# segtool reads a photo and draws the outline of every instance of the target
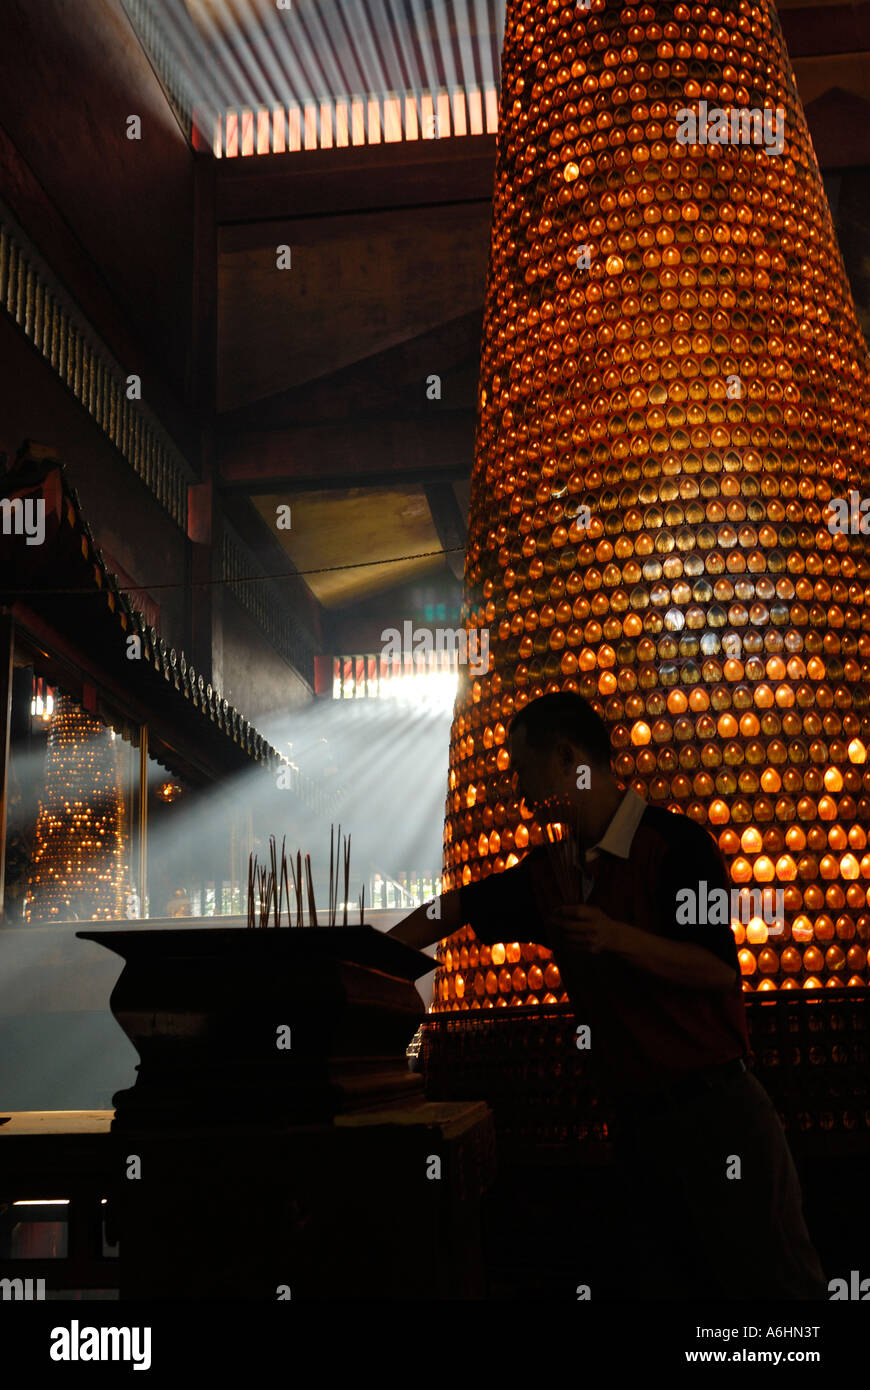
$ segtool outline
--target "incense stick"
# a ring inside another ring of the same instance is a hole
[[[345,851],[344,876],[344,895],[343,918],[343,926],[347,927],[347,914],[349,890],[350,850],[351,835],[347,835]]]
[[[316,911],[313,880],[311,869],[310,855],[306,853],[305,859],[309,908],[309,925],[316,928],[318,924]]]
[[[277,891],[277,915],[276,926],[280,926],[283,901],[283,874],[285,859],[285,852],[286,836],[283,836],[282,843],[281,870],[276,869]]]
[[[259,926],[264,927],[264,919],[266,912],[266,898],[265,894],[266,882],[266,872],[264,868],[259,868],[258,872],[259,880]]]
[[[334,921],[334,852],[333,848],[334,838],[334,824],[330,825],[330,863],[329,888],[327,918],[328,925],[333,925]]]
[[[299,926],[299,914],[300,888],[297,876],[296,866],[294,860],[291,855],[290,864],[290,869],[293,881],[294,893],[296,896],[296,925]],[[291,926],[293,925],[293,919],[288,911],[288,920]]]
[[[290,889],[287,870],[287,863],[286,854],[284,848],[284,841],[282,841],[282,883],[286,894],[287,912],[287,921],[288,927],[292,926]]]

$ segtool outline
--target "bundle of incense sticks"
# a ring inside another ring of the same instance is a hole
[[[276,847],[273,839],[270,843],[271,867],[260,866],[257,857],[252,854],[249,858],[248,885],[248,927],[280,926],[285,885],[287,889],[288,917],[290,896],[286,875],[286,867],[282,861],[282,872],[278,872]]]
[[[339,868],[339,854],[343,857],[344,876],[343,925],[347,926],[347,916],[349,896],[350,856],[351,835],[346,836],[342,847],[341,824],[335,837],[335,827],[331,825],[330,856],[329,902],[328,921],[330,926],[335,926],[338,912],[338,896],[340,887]]]
[[[274,882],[271,875],[254,860],[251,872],[252,894],[249,903],[249,926],[268,926],[274,892]]]
[[[303,856],[299,849],[288,861],[285,835],[278,860],[276,836],[269,836],[269,865],[261,866],[255,853],[249,856],[248,881],[248,927],[280,927],[285,913],[288,927],[294,925],[292,906],[293,897],[296,901],[295,926],[305,926],[305,904],[307,899],[308,925],[318,927],[318,920],[310,853]],[[342,837],[339,823],[337,837],[332,824],[330,839],[330,864],[327,924],[334,927],[337,923],[340,887],[339,858],[343,859],[343,926],[347,925],[350,890],[350,862],[351,836]],[[364,886],[359,900],[360,924],[364,926],[365,892]]]
[[[546,823],[545,828],[548,857],[561,900],[566,904],[578,903],[580,897],[579,868],[579,827],[573,830],[569,822],[563,821]]]

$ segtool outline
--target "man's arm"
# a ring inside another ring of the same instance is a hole
[[[529,864],[537,854],[533,850],[519,865],[444,893],[433,901],[417,908],[387,933],[419,949],[453,934],[466,924],[471,926],[479,942],[490,945],[502,941],[538,941],[547,945],[545,932],[529,877]]]
[[[736,970],[706,947],[659,936],[626,924],[619,925],[617,954],[627,963],[681,987],[714,990],[728,990],[733,987],[737,976]]]
[[[562,935],[565,945],[563,949],[581,965],[583,955],[608,951],[633,966],[678,986],[692,989],[725,990],[732,988],[737,977],[736,970],[705,947],[664,937],[609,918],[596,905],[585,904],[558,908],[554,915],[554,926]]]
[[[386,933],[415,948],[422,949],[456,932],[462,926],[459,889],[453,889],[418,907]]]

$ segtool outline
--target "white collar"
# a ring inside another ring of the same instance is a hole
[[[633,787],[628,787],[604,833],[597,843],[588,850],[586,856],[587,860],[597,857],[599,851],[603,850],[617,857],[627,860],[635,834],[648,804]]]

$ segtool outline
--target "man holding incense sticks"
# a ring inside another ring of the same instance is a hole
[[[589,1057],[603,1094],[616,1112],[616,1152],[631,1217],[624,1235],[633,1249],[623,1257],[630,1283],[659,1297],[828,1298],[824,1276],[804,1222],[799,1182],[778,1115],[768,1095],[746,1066],[748,1040],[734,937],[728,920],[697,920],[730,882],[717,848],[707,831],[686,817],[647,805],[635,790],[621,788],[611,773],[609,736],[600,718],[582,697],[567,692],[542,696],[517,713],[510,728],[511,765],[522,797],[548,835],[548,842],[531,850],[517,867],[442,894],[437,914],[423,904],[389,933],[420,949],[468,924],[482,943],[532,941],[553,951],[578,1024],[589,1027]],[[680,910],[686,902],[697,904],[694,914]]]

